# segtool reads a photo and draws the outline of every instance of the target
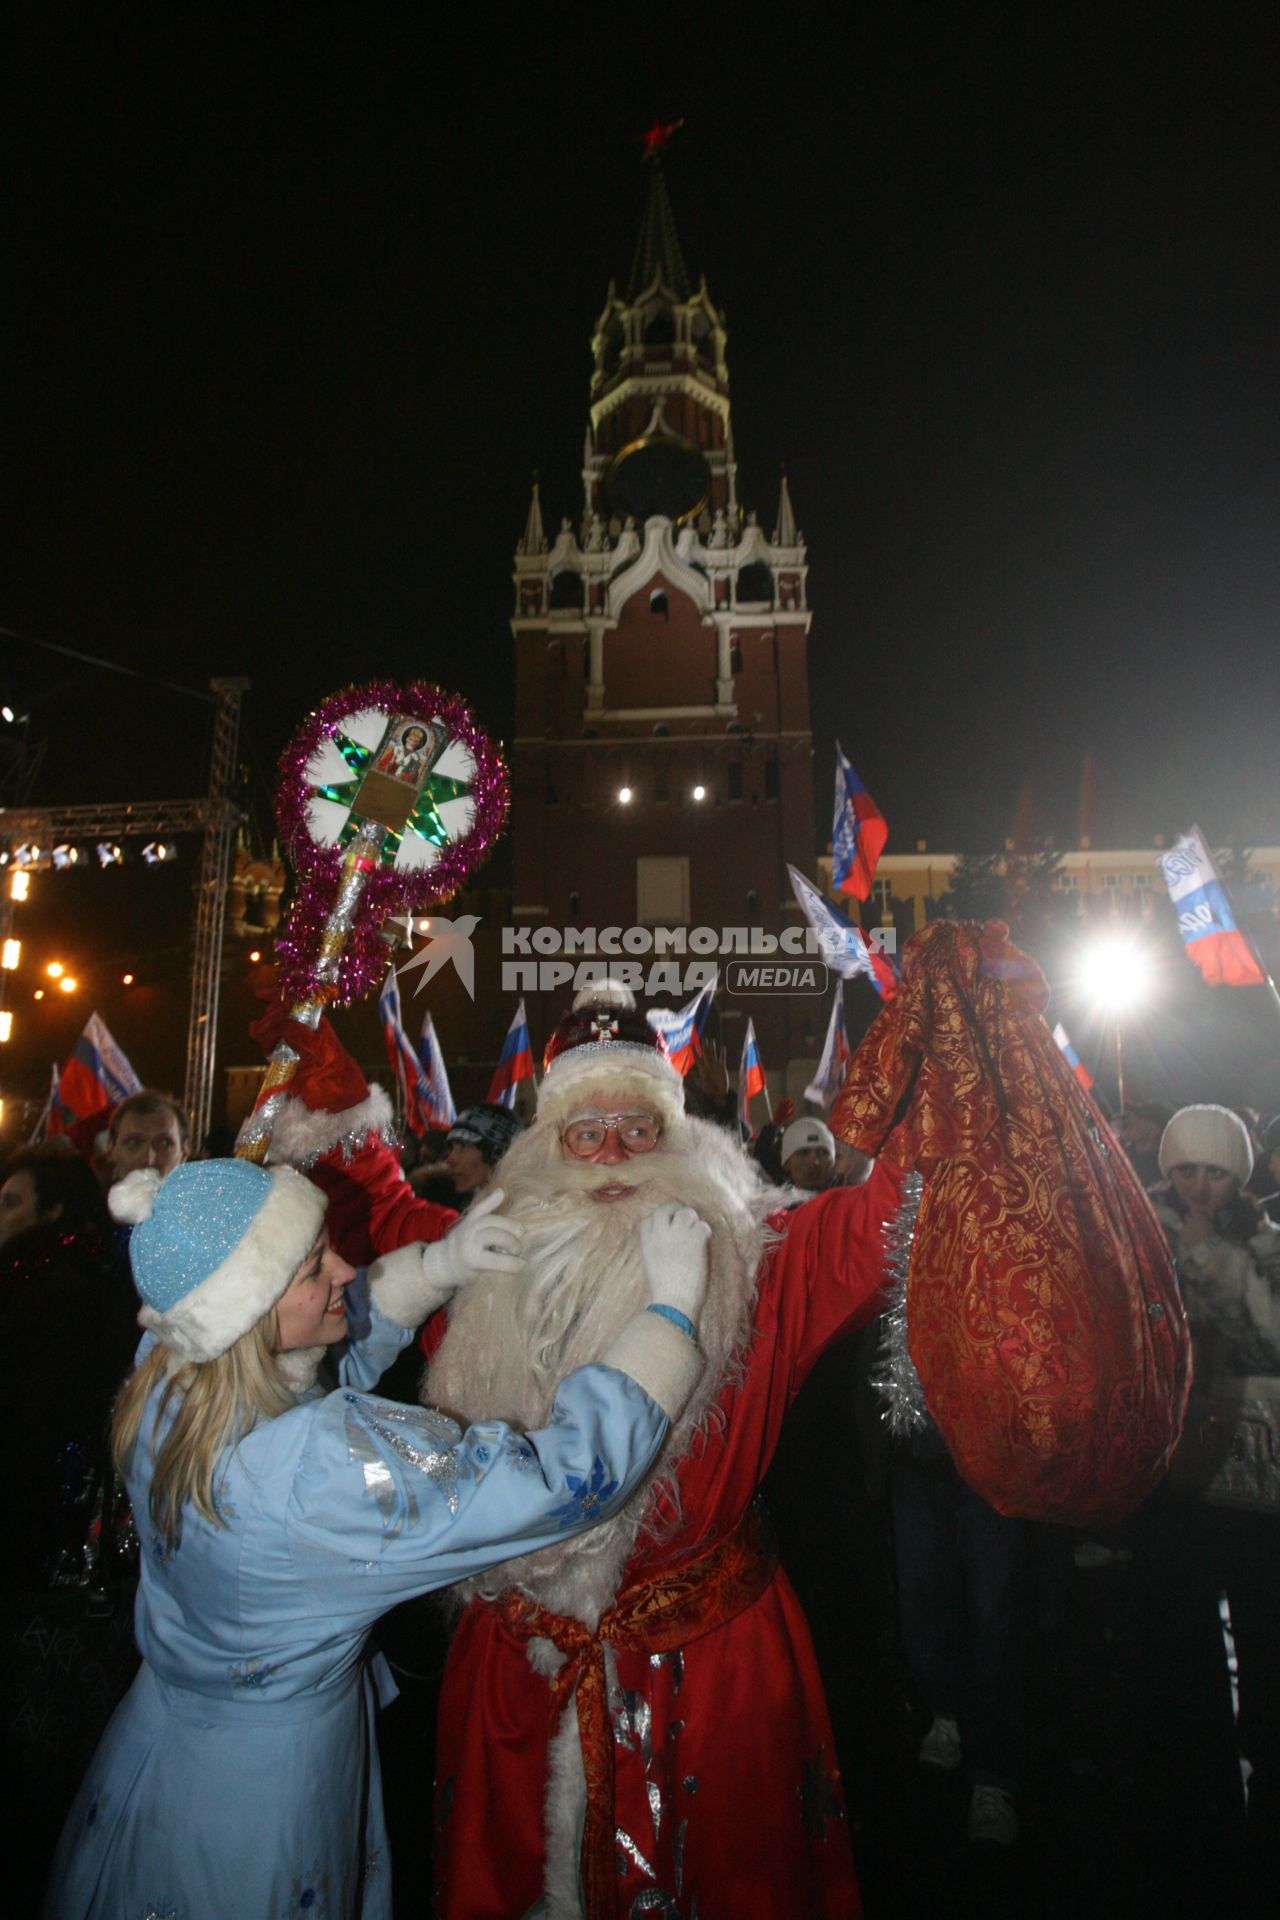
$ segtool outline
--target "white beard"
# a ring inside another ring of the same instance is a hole
[[[641,1527],[658,1537],[680,1521],[675,1469],[697,1437],[708,1431],[722,1390],[739,1369],[751,1334],[759,1267],[768,1239],[763,1220],[779,1199],[725,1130],[687,1115],[669,1125],[658,1151],[609,1169],[565,1160],[555,1127],[537,1124],[513,1144],[495,1176],[506,1194],[500,1216],[520,1221],[525,1229],[525,1260],[521,1273],[480,1277],[461,1289],[450,1309],[448,1330],[424,1380],[423,1400],[463,1421],[498,1418],[525,1430],[546,1424],[557,1383],[572,1369],[597,1359],[624,1325],[650,1302],[635,1226],[664,1199],[691,1206],[712,1226],[709,1287],[698,1334],[707,1365],[690,1404],[672,1428],[650,1476],[615,1517],[572,1539],[503,1564],[453,1590],[462,1601],[477,1593],[490,1600],[515,1585],[553,1612],[574,1616],[593,1631],[614,1595]],[[601,1184],[639,1186],[637,1198],[599,1202],[591,1191]]]

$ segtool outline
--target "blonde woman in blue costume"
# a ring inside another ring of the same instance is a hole
[[[148,1334],[118,1405],[113,1436],[143,1543],[136,1629],[143,1667],[103,1739],[63,1831],[47,1897],[46,1920],[223,1919],[389,1920],[393,1907],[374,1722],[375,1699],[390,1697],[386,1665],[365,1655],[370,1627],[397,1603],[570,1535],[614,1513],[641,1479],[701,1373],[695,1325],[705,1291],[708,1229],[691,1210],[668,1207],[639,1227],[651,1299],[600,1360],[563,1380],[547,1428],[524,1435],[495,1420],[462,1431],[442,1415],[367,1394],[424,1317],[476,1273],[519,1269],[520,1228],[492,1217],[500,1192],[481,1203],[441,1242],[400,1248],[357,1277],[327,1245],[323,1194],[295,1172],[215,1160],[131,1176],[111,1193],[115,1216],[135,1225],[130,1252]],[[335,1392],[314,1384],[325,1349],[346,1341]],[[348,1291],[361,1294],[363,1337],[348,1339]]]

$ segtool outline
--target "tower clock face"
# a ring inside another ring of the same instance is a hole
[[[697,514],[708,502],[711,486],[710,470],[702,453],[690,441],[671,434],[654,434],[632,441],[617,454],[608,471],[606,486],[612,510],[620,519],[630,515],[641,525],[653,515],[663,515],[676,524]]]

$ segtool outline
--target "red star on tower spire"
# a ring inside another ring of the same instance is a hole
[[[646,160],[657,159],[669,144],[675,134],[683,124],[683,117],[666,124],[659,119],[640,135],[642,145],[642,158]]]

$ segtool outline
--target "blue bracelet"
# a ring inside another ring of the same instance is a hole
[[[665,1303],[651,1303],[646,1310],[662,1317],[683,1333],[697,1346],[698,1342],[696,1328],[691,1318],[679,1310]]]

